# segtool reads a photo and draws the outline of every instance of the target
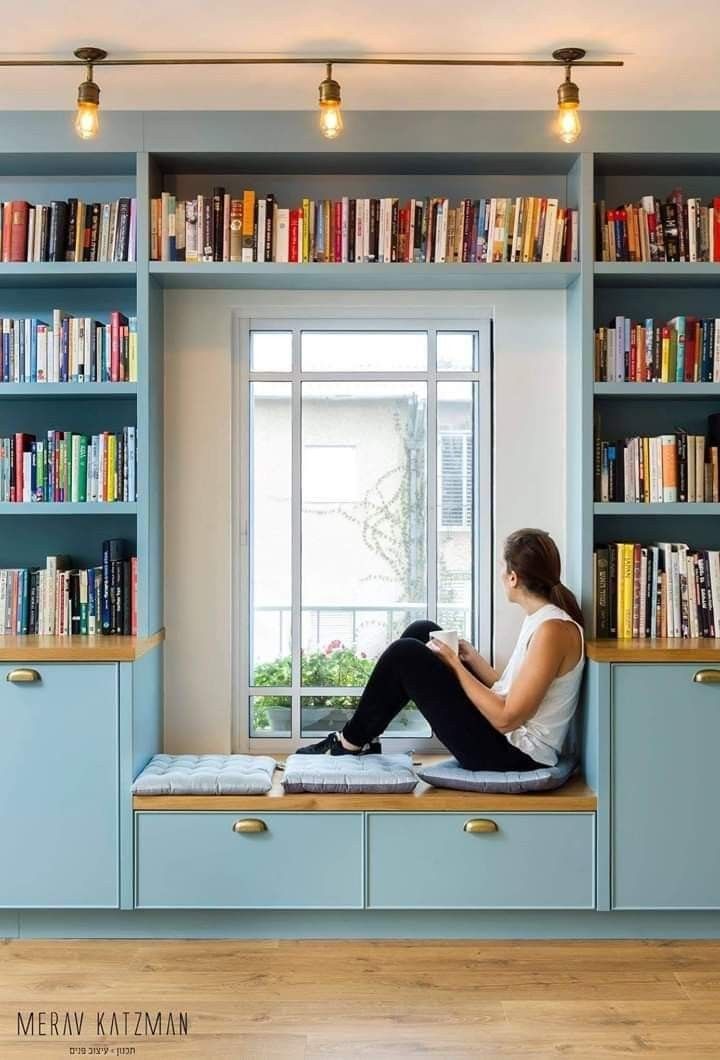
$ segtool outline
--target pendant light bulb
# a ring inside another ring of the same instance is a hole
[[[341,108],[341,91],[339,83],[332,76],[332,63],[327,63],[326,78],[319,84],[320,129],[323,136],[327,139],[335,139],[342,133],[344,126]]]
[[[94,48],[80,48],[75,51],[75,56],[86,64],[86,78],[78,87],[75,121],[75,129],[78,135],[85,140],[92,139],[98,134],[100,126],[99,117],[100,89],[93,79],[93,64],[105,57],[107,53],[100,49]]]
[[[553,51],[553,58],[557,61],[565,64],[565,80],[558,86],[557,95],[558,100],[557,131],[560,138],[564,143],[571,144],[575,143],[581,132],[581,124],[579,115],[580,97],[578,85],[571,80],[572,68],[572,63],[581,60],[586,54],[584,50],[579,48],[564,48]]]

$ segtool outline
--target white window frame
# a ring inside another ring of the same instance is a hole
[[[477,494],[472,528],[475,563],[472,580],[473,642],[485,657],[491,657],[493,613],[493,445],[493,352],[491,315],[486,311],[471,315],[442,308],[433,311],[404,309],[395,313],[382,309],[347,307],[337,300],[334,311],[320,314],[315,308],[305,316],[299,306],[285,307],[255,316],[236,311],[233,321],[233,385],[232,418],[233,525],[232,708],[232,745],[234,752],[285,753],[313,739],[301,736],[301,694],[312,694],[313,689],[300,687],[299,658],[294,659],[291,687],[253,689],[249,682],[251,630],[250,456],[251,448],[250,381],[280,382],[393,381],[428,383],[427,422],[427,524],[428,618],[434,619],[437,609],[437,531],[441,529],[438,501],[436,387],[438,382],[472,382],[477,384],[473,416]],[[428,363],[426,371],[377,372],[373,371],[300,372],[300,332],[316,330],[351,331],[426,331],[428,336]],[[250,736],[250,700],[253,693],[291,696],[292,738]],[[291,372],[250,372],[251,332],[258,330],[293,332]],[[478,362],[476,371],[437,371],[437,332],[478,332]],[[293,645],[301,641],[301,537],[302,507],[299,489],[292,492],[292,606],[291,637]],[[300,385],[292,385],[292,480],[299,480],[302,450]],[[394,736],[384,737],[390,750],[433,750],[442,747],[435,738]],[[323,688],[327,694],[361,695],[362,688]]]

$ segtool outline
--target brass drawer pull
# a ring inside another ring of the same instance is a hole
[[[36,670],[28,668],[18,668],[8,672],[6,676],[6,681],[13,683],[24,683],[41,682],[41,674]]]
[[[693,677],[693,682],[703,684],[720,684],[720,669],[703,669],[696,672]]]
[[[470,819],[463,824],[464,831],[470,834],[484,834],[496,832],[499,830],[496,822],[489,819]]]
[[[237,834],[255,834],[267,831],[267,825],[263,820],[257,819],[249,818],[239,820],[233,823],[232,830]]]

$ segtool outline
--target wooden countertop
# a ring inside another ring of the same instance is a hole
[[[131,662],[137,660],[159,645],[164,640],[165,632],[161,630],[149,637],[142,638],[114,635],[82,636],[78,635],[65,637],[26,635],[22,636],[0,636],[0,662]]]
[[[662,662],[689,663],[712,662],[720,664],[720,639],[684,639],[680,638],[658,639],[630,639],[622,640],[610,639],[588,640],[586,644],[586,654],[589,659],[600,662]]]
[[[253,796],[205,795],[133,796],[134,810],[177,811],[283,812],[288,811],[395,811],[415,812],[452,811],[469,813],[484,812],[595,812],[597,797],[580,776],[574,777],[562,788],[549,792],[518,794],[489,794],[434,788],[420,781],[413,793],[395,794],[319,794],[313,793],[285,794],[282,785],[283,772],[276,769],[271,790],[267,795]],[[415,766],[436,762],[448,758],[446,754],[432,756],[414,755]],[[275,755],[280,762],[285,756]]]

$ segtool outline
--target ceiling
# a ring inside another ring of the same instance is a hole
[[[601,0],[567,4],[542,0],[459,0],[445,7],[434,0],[363,0],[362,4],[343,0],[274,0],[273,4],[177,0],[122,0],[114,4],[43,0],[25,0],[3,24],[0,57],[37,56],[67,57],[81,44],[99,45],[116,57],[143,54],[376,54],[547,58],[556,46],[585,46],[589,57],[625,59],[626,68],[576,71],[584,109],[671,110],[720,109],[720,80],[717,76],[720,42],[720,4],[711,0]],[[312,67],[110,69],[96,74],[106,109],[313,109],[324,69]],[[559,73],[551,69],[337,68],[346,110],[505,109],[547,109],[554,106]],[[79,71],[58,69],[0,69],[1,109],[71,109]]]

